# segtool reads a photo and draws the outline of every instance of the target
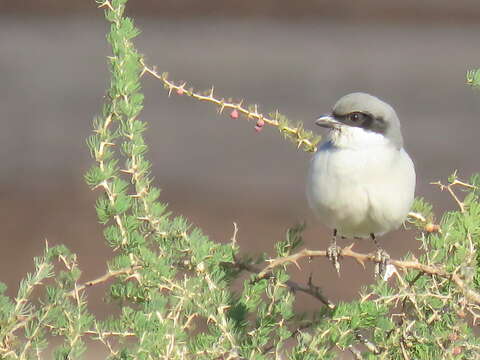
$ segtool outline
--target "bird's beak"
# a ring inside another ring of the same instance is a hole
[[[327,128],[334,129],[338,129],[340,128],[342,124],[331,115],[327,114],[329,115],[323,115],[315,121],[315,124],[322,127]]]

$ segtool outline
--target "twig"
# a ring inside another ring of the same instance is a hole
[[[394,260],[390,258],[389,263],[397,267],[397,268],[415,270],[431,275],[435,275],[452,281],[464,294],[466,298],[475,303],[480,305],[480,294],[469,288],[461,277],[456,273],[450,273],[440,268],[430,265],[422,264],[416,260],[412,261]],[[267,278],[273,269],[284,264],[293,263],[299,266],[298,261],[303,258],[326,257],[328,253],[324,250],[312,250],[304,249],[289,256],[269,260],[269,265],[259,272],[257,279]],[[366,254],[356,252],[352,250],[354,243],[341,249],[340,253],[340,257],[349,257],[354,259],[363,266],[367,262],[377,263],[381,261],[376,254],[372,253]]]
[[[83,333],[86,335],[96,335],[106,337],[136,337],[138,334],[131,332],[120,332],[108,331],[104,332],[93,330],[85,330]]]
[[[318,300],[331,309],[335,309],[335,304],[322,294],[319,287],[311,283],[311,277],[306,287],[292,280],[288,280],[285,284],[289,287],[292,292],[299,291],[310,295]],[[260,274],[261,270],[250,264],[244,263],[234,257],[234,263],[228,265],[232,265],[236,268],[240,270],[244,270],[256,274]],[[271,273],[263,278],[274,277]]]
[[[404,360],[410,360],[410,357],[409,357],[407,352],[404,346],[404,339],[401,339],[400,344],[402,352],[402,357],[403,355]]]
[[[112,278],[116,277],[120,275],[129,275],[133,274],[137,270],[141,268],[141,266],[136,265],[138,266],[128,267],[130,268],[121,269],[113,271],[109,271],[103,275],[95,279],[88,281],[77,287],[68,294],[70,296],[75,296],[75,292],[78,292],[85,289],[85,288],[94,286],[107,281]]]
[[[310,295],[318,300],[331,309],[335,309],[335,305],[326,297],[322,294],[319,287],[313,284],[312,280],[312,276],[310,275],[307,286],[300,285],[300,284],[291,280],[287,280],[286,284],[292,292],[299,291]],[[234,264],[229,263],[224,265],[232,265],[238,269],[248,271],[248,272],[257,274],[261,271],[254,266],[240,260],[234,255]],[[238,225],[234,221],[234,229],[233,234],[231,240],[232,245],[235,246],[237,242],[238,229]]]
[[[427,222],[427,220],[421,213],[413,212],[409,212],[408,215],[408,217],[412,218],[420,222],[425,223]]]
[[[285,284],[293,291],[299,291],[310,295],[318,300],[331,309],[335,309],[335,304],[333,303],[326,297],[320,292],[320,288],[317,286],[312,284],[309,278],[309,281],[308,286],[303,286],[293,281],[289,280]]]
[[[249,119],[253,119],[257,121],[257,126],[263,127],[264,123],[276,127],[283,133],[292,137],[297,144],[298,148],[303,147],[306,152],[315,152],[317,143],[319,142],[319,138],[317,139],[310,132],[306,131],[300,126],[292,126],[280,121],[280,115],[277,111],[274,118],[267,117],[262,113],[258,112],[258,106],[247,107],[243,106],[243,100],[238,102],[227,101],[223,98],[218,98],[214,96],[214,87],[209,90],[208,95],[204,95],[191,89],[187,89],[185,82],[180,85],[178,85],[168,79],[168,74],[164,73],[160,74],[153,68],[148,67],[142,58],[141,63],[144,68],[142,74],[146,73],[161,81],[168,90],[170,95],[173,91],[180,95],[186,95],[201,101],[209,102],[215,104],[218,108],[219,113],[222,113],[226,108],[236,112],[235,118],[240,114],[244,115]],[[252,108],[255,110],[248,110]]]
[[[476,187],[475,186],[464,182],[457,179],[454,179],[450,184],[446,185],[443,184],[439,181],[430,183],[433,185],[438,185],[441,191],[447,190],[459,207],[461,213],[465,213],[466,211],[465,205],[458,197],[453,190],[453,187],[457,185],[458,186],[465,187],[469,189],[476,189]]]
[[[415,220],[421,223],[422,224],[422,228],[421,229],[429,233],[441,233],[441,230],[440,225],[430,222],[423,214],[415,212],[409,212],[408,214],[408,218]]]

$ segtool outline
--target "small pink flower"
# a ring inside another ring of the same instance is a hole
[[[263,126],[260,126],[256,125],[255,128],[254,128],[257,133],[259,133],[263,128]]]
[[[184,90],[183,87],[181,87],[177,89],[176,93],[181,96],[182,95],[184,94]]]
[[[256,126],[261,128],[265,125],[265,121],[262,119],[258,119],[256,123]]]
[[[237,109],[233,109],[230,114],[230,117],[233,119],[238,119],[239,117],[239,113]]]

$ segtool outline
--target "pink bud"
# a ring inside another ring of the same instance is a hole
[[[233,119],[238,119],[239,117],[239,113],[237,109],[233,109],[230,114],[230,117]]]
[[[259,133],[263,128],[263,126],[260,126],[256,125],[255,128],[254,128],[257,133]]]
[[[261,128],[265,125],[265,121],[262,119],[258,119],[256,123],[256,126]]]
[[[183,87],[181,87],[177,89],[176,93],[181,96],[182,95],[184,94],[184,90]]]
[[[452,350],[452,354],[454,355],[458,355],[462,353],[462,348],[458,346],[454,347]]]

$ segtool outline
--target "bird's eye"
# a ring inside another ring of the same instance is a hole
[[[354,122],[358,122],[361,118],[361,114],[359,113],[351,113],[349,117],[350,117],[350,120]]]

